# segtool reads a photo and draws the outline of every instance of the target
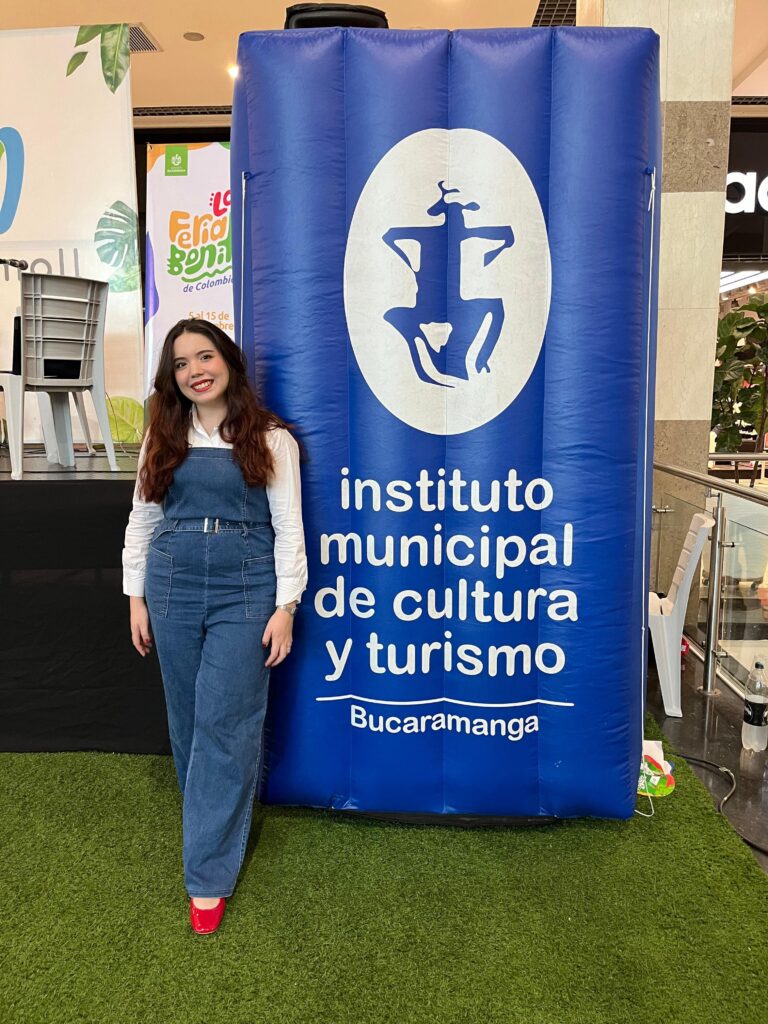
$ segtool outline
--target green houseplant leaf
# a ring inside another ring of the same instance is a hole
[[[101,55],[102,71],[105,82],[112,93],[116,92],[128,72],[130,64],[129,45],[129,30],[126,24],[103,26],[101,34]]]
[[[79,27],[75,43],[75,46],[80,46],[89,42],[97,36],[101,35],[103,30],[112,26],[108,26],[100,25],[85,25]]]
[[[144,425],[144,410],[142,405],[135,399],[128,397],[113,397],[108,404],[108,413],[111,435],[113,440],[119,443],[141,443]]]
[[[737,451],[741,443],[741,434],[737,426],[730,426],[721,430],[718,434],[716,446],[716,451]]]
[[[131,271],[138,262],[137,237],[138,218],[135,212],[123,202],[117,201],[105,212],[98,222],[94,238],[100,260],[107,265],[122,269],[125,274]]]
[[[87,56],[87,51],[77,51],[71,57],[67,66],[66,77],[68,77],[83,63]]]

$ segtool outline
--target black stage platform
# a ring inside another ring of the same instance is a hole
[[[142,659],[130,644],[128,600],[122,593],[121,548],[134,485],[137,448],[118,451],[119,473],[111,473],[105,456],[76,451],[76,468],[50,467],[41,448],[25,447],[24,480],[12,481],[7,447],[0,450],[0,751],[69,751],[86,749],[133,753],[166,753],[170,750],[158,662],[154,653]]]

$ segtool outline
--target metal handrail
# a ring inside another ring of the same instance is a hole
[[[755,461],[762,462],[768,460],[768,452],[742,453],[728,453],[710,452],[707,456],[708,461]]]
[[[707,614],[707,625],[704,643],[704,679],[701,691],[706,696],[716,695],[715,682],[718,673],[724,674],[717,661],[724,656],[719,647],[720,623],[720,597],[722,586],[723,561],[722,552],[727,545],[724,539],[727,525],[726,512],[722,498],[723,494],[729,494],[768,508],[768,494],[727,482],[711,476],[675,466],[671,466],[653,461],[654,470],[701,485],[716,493],[716,506],[713,512],[715,522],[711,532],[709,583],[709,596]],[[747,460],[753,461],[747,454]]]
[[[653,461],[653,469],[711,488],[716,491],[733,495],[768,507],[768,495],[740,485],[732,484],[709,475],[692,471],[676,466],[670,466]]]

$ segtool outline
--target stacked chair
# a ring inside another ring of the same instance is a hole
[[[76,277],[25,273],[21,277],[21,337],[19,365],[7,372],[0,372],[0,388],[5,393],[12,480],[22,479],[24,408],[26,392],[37,392],[49,462],[73,468],[75,464],[69,397],[73,395],[83,433],[90,453],[94,453],[85,412],[83,393],[90,392],[111,470],[118,471],[108,418],[104,378],[104,333],[108,292],[108,283]]]

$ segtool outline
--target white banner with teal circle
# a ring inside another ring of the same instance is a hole
[[[0,257],[27,260],[30,271],[86,277],[110,282],[105,339],[105,368],[113,437],[125,443],[140,441],[143,420],[141,295],[137,237],[136,186],[127,25],[113,24],[50,29],[0,32]],[[12,366],[12,319],[20,303],[19,271],[0,266],[0,367]],[[41,439],[36,402],[28,402],[25,440]],[[101,436],[91,405],[86,403],[93,436]]]

